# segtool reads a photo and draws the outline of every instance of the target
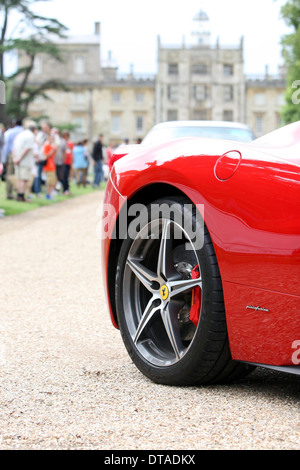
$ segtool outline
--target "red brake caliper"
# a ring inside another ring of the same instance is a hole
[[[201,291],[200,287],[197,287],[192,290],[192,296],[190,314],[190,321],[196,326],[198,325],[200,316],[201,296]],[[194,279],[200,278],[199,264],[193,268],[191,278]]]

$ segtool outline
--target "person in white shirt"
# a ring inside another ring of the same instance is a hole
[[[15,173],[17,180],[17,200],[21,202],[25,202],[25,190],[28,183],[32,178],[32,171],[35,161],[34,156],[35,140],[35,136],[37,129],[35,122],[28,122],[24,131],[21,132],[16,138],[14,143],[13,156],[13,160],[15,168]]]

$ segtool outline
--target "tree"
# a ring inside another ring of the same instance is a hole
[[[28,107],[31,102],[38,96],[47,97],[46,91],[55,88],[65,88],[63,84],[55,80],[48,80],[41,84],[34,87],[29,85],[29,78],[34,66],[35,57],[39,54],[45,54],[59,61],[63,61],[58,47],[52,40],[57,37],[63,37],[67,29],[62,23],[53,18],[49,18],[35,14],[32,10],[33,5],[41,1],[50,1],[48,0],[1,0],[0,7],[0,17],[1,21],[0,30],[0,80],[5,82],[7,91],[6,96],[6,106],[1,106],[2,116],[0,116],[0,121],[7,121],[9,117],[16,116],[23,118],[27,115]],[[5,72],[5,66],[4,55],[15,50],[26,55],[28,60],[26,66],[18,69],[13,75],[7,76]],[[13,32],[9,28],[9,19],[13,15],[17,20]]]
[[[285,5],[281,9],[281,14],[288,26],[291,27],[291,33],[286,35],[282,39],[283,55],[287,69],[287,89],[285,97],[286,103],[282,110],[282,117],[285,124],[288,124],[300,120],[300,94],[299,90],[300,86],[300,0],[288,0]]]

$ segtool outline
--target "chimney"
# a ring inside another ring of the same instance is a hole
[[[133,78],[134,74],[134,65],[132,62],[130,65],[130,70],[129,77],[132,78]]]
[[[100,22],[95,22],[94,27],[94,34],[98,36],[100,36]]]
[[[267,65],[265,65],[265,78],[266,80],[269,79],[269,66]]]

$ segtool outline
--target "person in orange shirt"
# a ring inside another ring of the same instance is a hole
[[[56,151],[56,147],[54,143],[54,137],[50,134],[43,147],[43,152],[47,159],[47,164],[43,167],[46,174],[46,199],[52,200],[51,195],[55,188],[57,182],[56,173],[55,157]]]

